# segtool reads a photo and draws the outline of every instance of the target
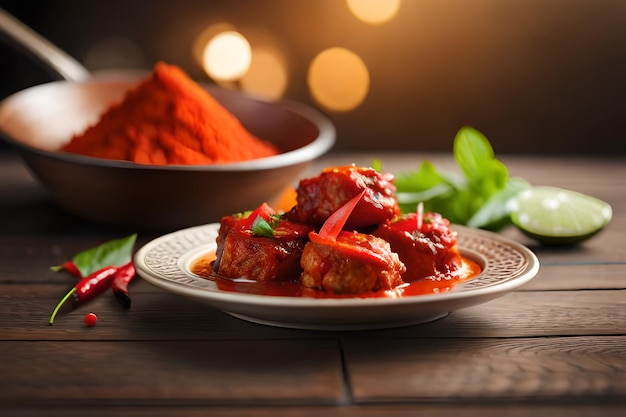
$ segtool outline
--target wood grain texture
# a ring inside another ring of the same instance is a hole
[[[585,335],[626,335],[626,290],[562,291],[519,291],[480,305],[453,312],[445,318],[427,324],[395,329],[349,332],[323,332],[283,329],[258,325],[237,319],[200,303],[190,301],[182,297],[162,292],[144,292],[131,290],[133,303],[130,311],[126,311],[116,302],[111,294],[105,294],[93,302],[67,315],[59,316],[52,327],[48,325],[48,319],[55,305],[68,288],[48,285],[33,285],[26,287],[0,284],[0,340],[185,340],[204,340],[249,338],[268,339],[385,337],[507,337]],[[94,329],[85,329],[81,318],[88,311],[95,311],[100,319]]]
[[[537,254],[542,267],[535,278],[520,289],[490,302],[457,311],[435,322],[402,328],[351,332],[322,332],[276,328],[250,323],[152,286],[139,278],[131,284],[132,309],[124,310],[109,292],[48,326],[48,317],[57,302],[75,282],[74,278],[48,270],[79,251],[129,232],[95,225],[60,211],[15,156],[0,155],[4,175],[0,175],[0,406],[1,416],[178,416],[220,415],[227,416],[412,416],[416,415],[470,417],[521,416],[621,416],[626,414],[626,244],[626,163],[625,159],[549,158],[513,157],[504,159],[512,175],[521,176],[536,184],[555,185],[589,193],[612,203],[614,219],[602,233],[577,247],[542,247],[511,227],[500,233],[527,246]],[[393,173],[417,168],[422,159],[432,160],[443,168],[456,169],[450,155],[386,154],[330,154],[316,162],[305,174],[315,175],[324,166],[349,163],[368,164],[378,158]],[[92,310],[98,314],[98,325],[86,328],[82,316]],[[138,247],[157,236],[142,233],[138,239]]]
[[[0,404],[21,405],[93,402],[114,400],[124,403],[143,403],[196,402],[225,404],[239,402],[249,403],[302,402],[337,404],[342,402],[345,396],[340,358],[335,341],[265,341],[245,342],[226,341],[164,341],[145,342],[118,341],[104,342],[4,342],[0,344],[0,357],[11,357],[10,361],[3,363],[3,376],[0,380]]]
[[[520,289],[520,291],[576,290],[583,289],[626,289],[626,265],[620,263],[616,264],[575,265],[541,265],[540,269],[536,277]]]
[[[492,340],[458,339],[406,339],[401,342],[381,339],[374,340],[342,341],[355,402],[395,401],[415,398],[448,400],[476,398],[520,399],[609,398],[617,399],[626,397],[626,336],[619,337],[517,338],[496,341]],[[386,360],[373,360],[383,356]]]
[[[482,404],[458,402],[454,404],[428,403],[398,404],[372,404],[331,406],[315,405],[255,406],[236,404],[225,406],[210,404],[186,404],[182,406],[171,405],[123,406],[112,404],[97,407],[83,404],[79,407],[64,406],[44,407],[0,407],[0,412],[5,411],[7,416],[18,417],[31,417],[35,416],[56,417],[105,417],[116,416],[137,417],[308,417],[330,416],[345,417],[351,416],[368,417],[414,417],[418,416],[441,417],[536,417],[540,416],[561,417],[623,417],[626,403],[607,402],[596,404],[588,404],[577,402],[568,405],[558,404],[547,404],[533,400],[520,402],[509,401],[505,404],[498,403]]]

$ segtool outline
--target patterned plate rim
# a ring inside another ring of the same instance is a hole
[[[325,299],[260,295],[231,292],[218,289],[214,282],[198,276],[190,272],[189,267],[197,257],[214,249],[219,224],[212,223],[184,229],[161,236],[147,243],[138,250],[134,258],[138,273],[143,279],[160,288],[184,295],[207,300],[216,299],[233,303],[297,307],[350,306],[427,303],[498,293],[510,292],[531,280],[538,272],[539,262],[535,254],[523,245],[492,232],[456,225],[452,227],[458,234],[458,244],[462,254],[479,263],[483,269],[478,276],[446,293],[390,298],[359,298]]]

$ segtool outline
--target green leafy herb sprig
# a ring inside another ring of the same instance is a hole
[[[275,228],[276,226],[271,224],[260,215],[253,220],[251,227],[252,234],[256,236],[269,237],[274,237]]]
[[[280,224],[283,219],[283,214],[271,214],[268,220],[259,215],[255,217],[251,225],[250,229],[253,235],[260,237],[276,238],[280,238],[286,235],[286,231],[280,227]]]
[[[525,180],[517,177],[510,177],[507,167],[495,157],[492,145],[482,133],[471,127],[463,127],[458,131],[453,144],[453,156],[462,174],[440,171],[430,161],[424,160],[417,171],[399,173],[395,179],[398,201],[403,212],[413,212],[421,201],[424,205],[424,210],[438,212],[453,223],[490,230],[498,230],[510,223],[510,211],[507,205],[508,200],[531,185]]]
[[[75,255],[71,260],[79,272],[82,277],[88,276],[94,272],[108,266],[121,266],[131,261],[133,248],[136,242],[137,234],[133,234],[122,238],[107,241],[95,247],[84,250]],[[57,272],[63,269],[64,265],[57,265],[50,268],[53,271]]]

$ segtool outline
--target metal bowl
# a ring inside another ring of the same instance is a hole
[[[95,123],[111,102],[121,99],[127,90],[137,84],[138,79],[122,79],[113,77],[80,82],[60,81],[39,85],[16,93],[0,102],[0,132],[5,140],[15,147],[35,177],[50,193],[53,198],[63,209],[94,222],[140,230],[170,230],[218,221],[222,216],[254,208],[263,202],[270,202],[296,181],[311,161],[330,150],[335,141],[335,130],[331,122],[319,112],[301,103],[282,101],[264,101],[236,91],[210,86],[204,86],[220,103],[234,114],[253,134],[276,145],[281,153],[275,156],[238,163],[184,166],[151,166],[75,155],[56,151],[74,135]]]

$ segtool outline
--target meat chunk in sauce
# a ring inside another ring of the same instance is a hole
[[[297,280],[302,270],[300,266],[300,260],[304,246],[308,240],[309,226],[292,222],[281,218],[268,205],[264,204],[251,213],[233,215],[222,218],[217,240],[216,259],[212,266],[213,272],[219,276],[229,278],[245,278],[250,280],[268,282],[280,282],[292,280]],[[264,221],[263,227],[258,225]]]
[[[437,213],[414,213],[401,215],[396,198],[396,190],[392,175],[379,173],[375,169],[352,166],[326,168],[319,176],[301,180],[297,189],[297,203],[287,214],[278,214],[265,203],[251,212],[222,217],[217,240],[216,259],[211,266],[214,274],[227,278],[244,278],[254,281],[272,283],[300,280],[301,286],[309,291],[322,291],[329,295],[350,296],[395,289],[405,283],[427,279],[450,279],[463,271],[463,261],[456,244],[456,233],[451,230],[449,221]]]
[[[451,277],[462,268],[462,259],[456,245],[456,233],[450,229],[450,222],[437,213],[430,213],[424,215],[418,227],[418,213],[407,214],[380,225],[371,233],[389,242],[391,248],[399,257],[406,267],[406,271],[403,277],[404,282],[409,282],[426,278],[447,278]]]
[[[393,183],[394,177],[390,174],[382,174],[371,168],[351,166],[326,168],[319,176],[301,180],[297,188],[297,205],[286,216],[296,222],[309,224],[316,228],[320,227],[330,215],[349,200],[366,189],[366,194],[356,207],[345,225],[346,229],[359,230],[389,220],[401,212],[395,195],[396,189]]]
[[[310,242],[306,244],[302,255],[301,264],[303,271],[301,277],[301,282],[304,287],[320,290],[335,294],[360,294],[380,290],[392,289],[403,283],[401,276],[405,271],[405,267],[396,254],[392,252],[388,243],[384,240],[371,235],[348,231],[341,231],[335,241],[326,241],[315,239],[312,233]]]

